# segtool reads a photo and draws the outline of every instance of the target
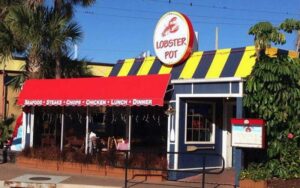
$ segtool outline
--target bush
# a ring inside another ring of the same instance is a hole
[[[292,59],[285,55],[278,54],[277,57],[270,57],[262,55],[259,62],[257,62],[250,76],[247,78],[245,90],[244,104],[251,114],[252,117],[264,119],[266,122],[267,136],[267,158],[264,167],[256,168],[259,172],[255,172],[255,168],[246,170],[245,172],[252,172],[249,174],[261,174],[260,168],[264,168],[271,176],[284,179],[296,178],[300,177],[300,102],[300,59]]]
[[[10,138],[11,140],[12,129],[11,124],[13,123],[14,119],[14,117],[12,116],[8,118],[4,120],[5,119],[0,120],[0,148],[3,148],[9,141]]]
[[[264,167],[262,163],[258,164],[253,163],[249,165],[248,168],[242,171],[241,170],[240,176],[239,176],[241,180],[245,179],[249,179],[257,181],[260,180],[266,180],[271,178],[270,170],[268,170],[265,166]]]

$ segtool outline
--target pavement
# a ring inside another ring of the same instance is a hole
[[[102,176],[92,176],[55,172],[44,170],[31,169],[18,166],[12,163],[5,163],[0,165],[0,188],[69,188],[124,188],[124,179],[122,178]],[[166,181],[158,182],[144,181],[144,179],[132,180],[128,183],[128,187],[137,188],[173,188],[171,187],[186,188],[190,187],[193,188],[201,188],[202,186],[201,181],[202,175],[197,175],[192,177],[186,178],[179,181]],[[206,175],[206,181],[205,188],[234,188],[234,171],[229,169],[224,171],[221,175]]]

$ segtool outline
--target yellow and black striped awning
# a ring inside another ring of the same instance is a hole
[[[256,62],[255,51],[255,46],[248,46],[241,48],[235,48],[223,49],[212,51],[201,51],[195,52],[184,62],[180,64],[172,66],[167,66],[160,62],[156,57],[152,57],[129,59],[121,60],[114,66],[112,72],[111,70],[110,76],[144,75],[157,74],[171,74],[173,79],[181,79],[202,78],[209,79],[213,78],[232,77],[237,77],[242,78],[248,76],[251,72]],[[287,54],[292,57],[298,57],[299,53],[292,51],[288,51],[282,50],[275,48],[271,48],[266,51],[266,54],[273,56],[279,53],[283,53]]]

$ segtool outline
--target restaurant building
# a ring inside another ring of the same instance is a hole
[[[57,135],[56,140],[62,150],[64,146],[67,122],[72,123],[72,118],[84,125],[80,130],[85,132],[85,153],[88,149],[88,131],[93,121],[97,121],[95,129],[98,129],[98,136],[109,136],[116,135],[127,139],[129,144],[128,149],[147,148],[165,150],[171,152],[186,152],[211,153],[221,154],[225,161],[225,167],[231,167],[240,168],[241,162],[241,149],[231,147],[231,118],[243,118],[243,107],[242,103],[245,78],[250,74],[256,62],[254,45],[240,48],[231,48],[208,51],[193,51],[194,41],[194,34],[191,23],[185,15],[175,12],[171,12],[164,15],[159,22],[155,32],[154,43],[157,56],[120,60],[114,66],[108,77],[104,78],[88,78],[45,80],[29,80],[25,82],[24,87],[19,97],[18,104],[24,107],[23,126],[24,130],[23,137],[23,148],[27,146],[41,145],[41,139],[34,139],[34,132],[46,122],[45,108],[51,107],[50,112],[57,117],[57,121],[55,130]],[[176,170],[193,170],[202,168],[202,160],[192,155],[168,155],[168,168]],[[222,166],[222,158],[218,157],[207,158],[206,168],[217,168]],[[265,52],[272,57],[278,53],[287,53],[292,57],[299,57],[298,53],[271,48]],[[178,179],[183,177],[182,173],[171,173],[169,179]],[[36,113],[45,118],[37,120]],[[39,129],[41,135],[44,130]]]

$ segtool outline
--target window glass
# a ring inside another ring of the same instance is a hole
[[[186,141],[189,142],[212,142],[214,130],[213,132],[213,104],[205,103],[194,103],[188,102],[187,105],[186,127]]]

